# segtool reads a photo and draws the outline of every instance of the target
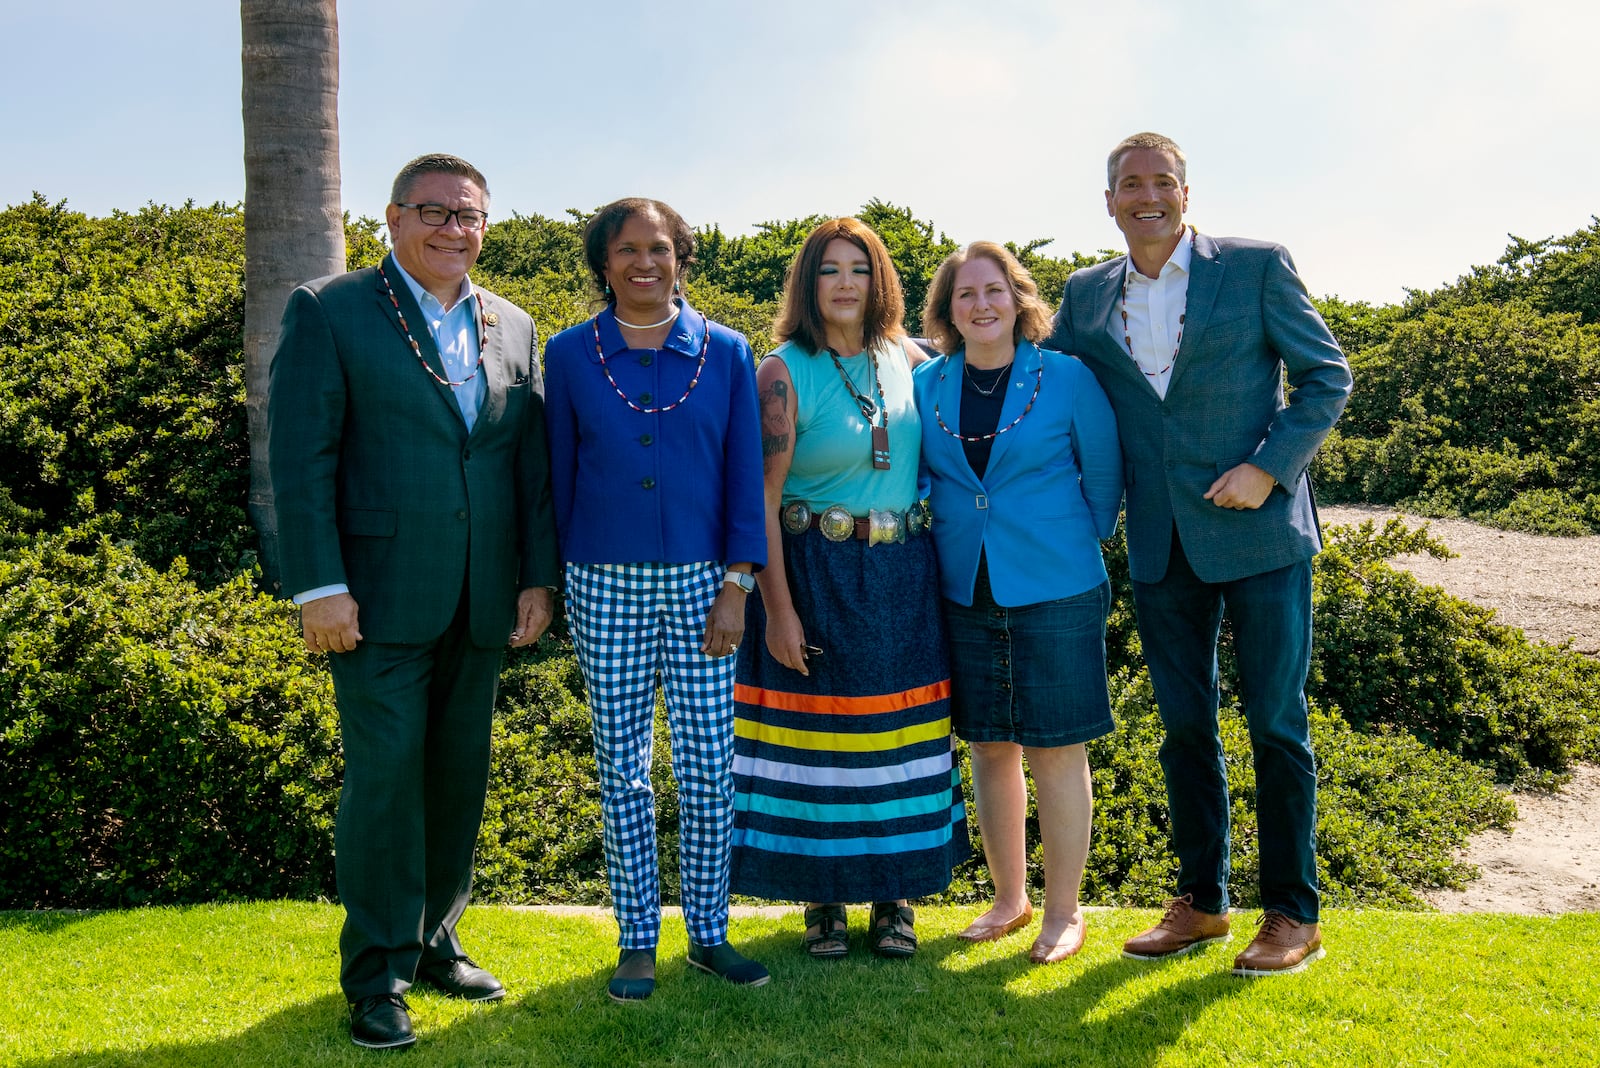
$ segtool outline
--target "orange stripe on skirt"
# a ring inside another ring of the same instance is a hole
[[[854,697],[831,695],[809,695],[761,688],[739,683],[735,688],[735,701],[746,704],[792,712],[838,715],[869,715],[903,711],[950,698],[951,681],[944,679],[935,683],[889,694]]]

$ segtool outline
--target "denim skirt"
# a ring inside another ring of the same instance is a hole
[[[1110,602],[1109,581],[1072,597],[1008,608],[995,604],[985,568],[980,566],[971,607],[943,600],[951,658],[952,718],[955,734],[969,742],[1011,742],[1030,747],[1056,747],[1083,743],[1111,732],[1114,728],[1107,686],[1105,632]]]

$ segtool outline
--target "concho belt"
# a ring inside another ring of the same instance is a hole
[[[869,545],[904,543],[907,537],[925,534],[931,529],[932,515],[928,501],[923,499],[904,512],[873,509],[864,517],[855,516],[845,506],[835,504],[816,514],[805,501],[793,501],[783,507],[780,514],[781,525],[786,532],[797,535],[813,528],[818,529],[829,541],[842,542],[854,539],[867,540]]]

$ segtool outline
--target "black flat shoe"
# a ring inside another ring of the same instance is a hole
[[[493,974],[475,965],[469,958],[461,957],[429,963],[418,968],[417,981],[423,982],[448,996],[474,1002],[495,1001],[505,997],[505,988]]]
[[[652,995],[655,985],[655,948],[621,949],[617,967],[607,987],[607,994],[614,1002],[625,1003],[643,1001]]]
[[[767,969],[758,962],[744,957],[725,941],[715,946],[701,946],[691,942],[688,949],[687,962],[693,967],[738,985],[755,987],[764,985],[770,981],[770,975]]]
[[[412,1046],[416,1040],[406,1003],[401,995],[389,993],[366,997],[350,1004],[351,1037],[354,1044],[366,1049],[395,1049]]]

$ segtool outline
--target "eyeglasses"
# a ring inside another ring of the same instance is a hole
[[[454,216],[462,230],[473,231],[484,228],[488,217],[486,212],[472,208],[450,210],[439,204],[396,203],[398,207],[417,210],[422,222],[433,227],[443,227]]]

